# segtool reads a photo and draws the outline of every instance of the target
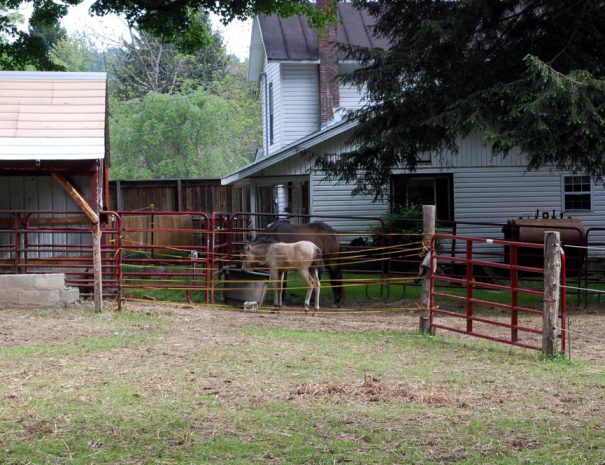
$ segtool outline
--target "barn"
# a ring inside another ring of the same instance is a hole
[[[27,274],[69,270],[70,277],[83,279],[82,272],[92,279],[93,244],[100,245],[100,211],[107,202],[104,196],[108,173],[109,153],[107,98],[107,79],[105,73],[37,72],[16,72],[2,71],[0,77],[0,271],[4,274]]]

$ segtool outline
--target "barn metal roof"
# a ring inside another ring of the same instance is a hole
[[[301,16],[295,16],[284,18],[274,15],[259,15],[258,19],[268,61],[314,61],[319,60],[318,40],[316,30],[310,28],[307,17]],[[388,40],[373,33],[373,27],[376,20],[364,9],[356,9],[350,4],[340,3],[337,10],[338,17],[337,22],[337,40],[339,44],[346,45],[360,46],[370,48],[388,48]],[[339,59],[344,61],[348,58],[339,50]]]
[[[106,108],[106,73],[20,72],[1,71],[0,76],[0,160],[67,160],[102,159],[105,155]]]

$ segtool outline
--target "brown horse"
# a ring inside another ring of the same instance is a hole
[[[320,248],[310,241],[300,241],[295,243],[273,242],[267,242],[251,244],[247,244],[244,250],[244,256],[243,269],[249,269],[255,262],[266,264],[269,268],[274,290],[274,304],[276,308],[282,307],[283,302],[282,298],[285,276],[288,270],[296,270],[305,280],[309,286],[305,299],[305,311],[309,309],[311,294],[315,295],[314,308],[319,311],[320,282],[319,270],[322,266],[322,254]]]
[[[329,271],[335,305],[340,306],[342,298],[342,278],[340,262],[340,243],[338,235],[336,231],[324,222],[316,222],[304,224],[292,224],[287,221],[278,221],[270,224],[264,231],[259,233],[253,243],[261,241],[275,241],[289,243],[305,240],[310,241],[320,248],[324,261],[325,266]]]

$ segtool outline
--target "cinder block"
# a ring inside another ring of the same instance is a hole
[[[36,275],[18,274],[14,274],[12,275],[0,275],[0,289],[34,289],[36,279]]]
[[[18,305],[18,292],[14,289],[0,289],[0,308],[6,308],[13,307]]]
[[[48,306],[49,302],[48,300],[49,296],[48,292],[33,290],[17,290],[17,304],[20,306],[25,306],[44,307]]]
[[[43,290],[59,290],[65,288],[65,274],[61,273],[55,273],[53,274],[39,274],[35,275],[35,288]]]
[[[14,307],[27,308],[40,308],[61,307],[67,305],[73,305],[77,303],[79,299],[79,288],[65,287],[65,275],[61,273],[52,273],[54,274],[22,275],[0,275],[0,308]]]
[[[79,299],[79,288],[68,287],[60,291],[60,303],[62,304],[71,305],[77,303]]]

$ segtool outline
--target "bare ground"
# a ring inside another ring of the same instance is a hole
[[[313,315],[294,310],[285,310],[279,313],[235,311],[229,308],[147,303],[127,303],[128,309],[153,315],[169,316],[175,324],[174,329],[178,339],[198,346],[219,338],[228,338],[234,328],[243,326],[316,330],[341,332],[414,331],[418,326],[419,311],[397,312],[395,307],[376,309],[340,311],[326,311]],[[39,318],[34,311],[12,310],[0,310],[0,346],[36,345],[55,342],[70,342],[89,336],[100,336],[112,331],[102,319],[93,320],[82,313],[55,311],[49,312],[47,317]],[[605,363],[605,311],[594,310],[587,312],[570,312],[570,338],[571,358]],[[503,330],[482,325],[482,331],[492,335],[501,335]],[[526,318],[521,322],[531,326],[539,327],[539,318]],[[456,337],[468,338],[454,333],[446,333]],[[498,318],[504,321],[509,321],[503,316]],[[449,324],[453,319],[447,319]]]

